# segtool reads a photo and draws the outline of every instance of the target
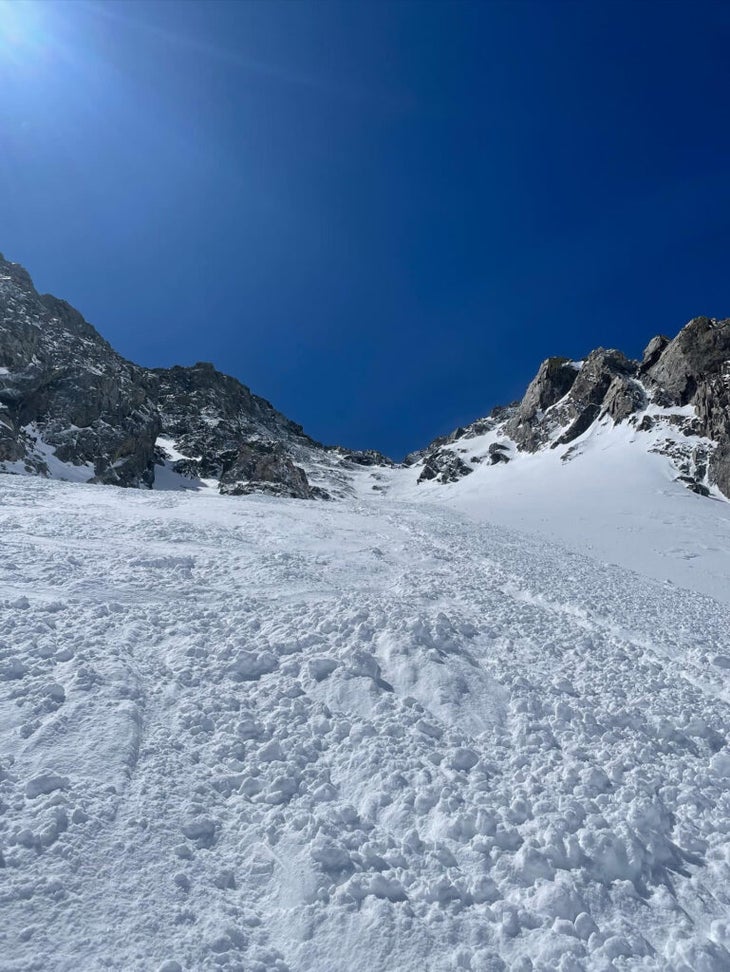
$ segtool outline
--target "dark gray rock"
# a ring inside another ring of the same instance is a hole
[[[571,441],[588,428],[600,412],[611,386],[618,380],[609,405],[625,417],[628,404],[634,396],[629,379],[637,372],[638,365],[616,350],[599,348],[588,355],[578,370],[574,363],[566,363],[568,359],[552,357],[543,363],[513,417],[505,424],[505,431],[523,451],[534,452],[551,442],[556,445]],[[568,430],[557,436],[560,429]]]
[[[552,448],[571,443],[582,434],[587,431],[599,415],[600,409],[598,405],[593,403],[589,403],[583,407],[569,427],[556,441],[552,443]]]
[[[429,455],[418,478],[418,483],[426,481],[435,480],[441,483],[448,483],[455,482],[472,472],[472,468],[468,465],[454,452],[448,449],[440,449]]]
[[[730,439],[723,439],[715,450],[709,462],[708,474],[709,480],[712,484],[716,485],[726,497],[730,498]]]
[[[645,371],[652,367],[658,360],[664,350],[670,342],[669,338],[663,335],[656,335],[649,343],[645,349],[640,367],[640,371]]]
[[[241,445],[258,442],[288,442],[310,447],[319,445],[303,433],[302,427],[279,412],[267,401],[254,394],[236,379],[218,372],[212,364],[202,362],[190,367],[175,366],[169,369],[154,369],[152,391],[160,417],[161,433],[173,440],[180,453],[197,459],[206,476],[219,476],[223,470],[224,458],[228,453],[236,453]]]
[[[177,452],[187,457],[172,464],[174,470],[187,478],[218,478],[223,493],[265,492],[285,496],[326,498],[330,493],[320,485],[311,485],[301,462],[315,469],[321,481],[333,480],[341,493],[347,489],[347,478],[337,467],[390,465],[391,461],[375,452],[349,452],[343,465],[344,450],[326,448],[306,435],[303,429],[241,383],[208,364],[152,370],[143,369],[122,358],[72,306],[54,297],[37,293],[27,272],[19,265],[0,260],[0,468],[127,486],[152,486],[156,467],[169,459],[155,443],[160,434],[173,442]]]
[[[152,486],[156,468],[168,462],[176,473],[191,479],[218,479],[223,493],[267,492],[271,494],[305,498],[329,498],[329,490],[310,482],[304,463],[321,482],[333,484],[339,496],[350,488],[346,471],[358,465],[385,466],[393,463],[377,452],[353,452],[324,446],[307,436],[301,428],[244,385],[204,362],[188,367],[150,370],[139,367],[121,357],[73,307],[56,297],[38,294],[24,268],[0,258],[0,471],[21,471],[126,486]],[[185,459],[172,462],[156,440],[163,435]]]
[[[544,413],[559,402],[572,388],[578,376],[578,371],[574,364],[565,358],[555,357],[548,359],[541,364],[536,376],[530,384],[514,415],[507,423],[504,431],[517,443],[519,448],[529,451],[536,451],[546,440],[548,436],[547,426],[543,421]]]
[[[656,400],[663,404],[694,405],[697,421],[686,425],[688,434],[700,434],[717,443],[707,469],[708,483],[717,485],[725,495],[730,496],[730,319],[721,320],[705,317],[699,317],[690,321],[673,340],[668,343],[656,361],[647,371],[647,378],[652,384]]]
[[[273,442],[264,443],[260,442],[243,446],[238,449],[230,465],[222,470],[220,476],[220,492],[229,495],[240,495],[258,493],[304,499],[312,499],[312,492],[305,472],[291,461],[281,444]]]
[[[391,467],[395,465],[393,461],[376,450],[349,451],[343,450],[343,461],[356,465],[369,467],[373,466],[382,467]]]
[[[603,400],[602,414],[606,414],[616,423],[620,423],[631,415],[645,408],[647,403],[647,395],[642,385],[637,381],[624,375],[616,375],[610,383]]]
[[[722,374],[730,359],[730,320],[720,321],[705,317],[698,317],[689,322],[666,347],[657,361],[648,371],[648,376],[664,390],[676,404],[684,405],[693,401],[700,383]]]
[[[22,462],[29,471],[48,474],[49,455],[71,466],[89,467],[85,477],[97,482],[131,486],[150,485],[153,480],[153,449],[161,422],[149,394],[147,373],[118,355],[85,319],[64,301],[37,293],[27,272],[17,264],[0,261],[0,461]]]
[[[507,463],[510,461],[508,453],[508,447],[500,443],[491,443],[488,449],[488,453],[490,464]]]

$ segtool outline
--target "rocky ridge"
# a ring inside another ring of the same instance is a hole
[[[223,494],[260,493],[301,498],[327,498],[347,490],[349,472],[362,465],[390,463],[374,452],[359,453],[320,444],[304,433],[303,429],[234,378],[223,374],[207,363],[167,369],[145,369],[121,357],[80,314],[64,301],[37,292],[26,270],[0,256],[0,471],[41,475],[128,487],[152,487],[164,467],[193,487],[205,480],[214,481]]]
[[[378,468],[395,465],[373,449],[359,452],[318,444],[300,427],[235,379],[202,362],[187,368],[145,369],[123,358],[67,302],[37,292],[26,270],[0,257],[0,471],[135,487],[157,486],[171,472],[178,487],[215,486],[222,493],[236,495],[258,492],[297,498],[331,498],[349,493],[356,470],[371,466],[374,490],[380,489]],[[582,362],[554,356],[543,362],[521,401],[501,408],[407,456],[403,464],[418,471],[418,482],[453,483],[470,474],[479,464],[500,465],[544,449],[557,449],[567,463],[597,423],[630,423],[645,440],[646,449],[664,454],[675,464],[678,480],[704,496],[715,490],[730,498],[730,321],[699,316],[688,323],[673,340],[661,335],[651,340],[640,363],[613,349],[595,349]]]
[[[576,454],[582,436],[588,434],[597,423],[628,423],[646,437],[646,448],[666,455],[675,464],[678,479],[698,494],[709,495],[713,488],[730,498],[730,321],[698,316],[687,324],[673,340],[659,335],[648,344],[641,362],[629,359],[618,350],[598,348],[580,362],[554,356],[543,362],[521,401],[508,406],[432,442],[426,449],[409,455],[405,462],[419,470],[419,481],[454,482],[469,474],[481,463],[495,464],[511,461],[523,453],[533,453],[546,449],[560,449],[566,463]]]

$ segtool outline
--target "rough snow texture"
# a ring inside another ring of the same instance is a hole
[[[264,498],[129,491],[0,476],[0,847],[0,966],[4,970],[157,969],[327,972],[628,969],[717,970],[730,968],[730,707],[730,608],[711,598],[580,556],[541,538],[473,522],[446,508],[376,497],[326,504]],[[362,487],[423,490],[397,469],[383,482],[364,469]],[[667,492],[708,508],[716,506],[668,481]],[[656,510],[673,515],[660,494]]]

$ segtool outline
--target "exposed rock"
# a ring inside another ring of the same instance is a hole
[[[730,439],[725,439],[720,443],[710,459],[708,473],[710,482],[717,486],[725,496],[730,497]]]
[[[577,367],[566,358],[552,357],[542,363],[536,376],[530,384],[513,417],[508,421],[505,431],[523,450],[534,451],[542,445],[546,439],[545,429],[541,425],[541,420],[545,412],[563,398],[571,389],[578,375]]]
[[[70,466],[87,467],[79,476],[97,482],[129,486],[150,485],[153,479],[153,449],[161,422],[149,394],[147,373],[118,355],[84,318],[64,301],[37,293],[27,272],[19,265],[0,260],[0,461],[23,463],[29,471],[49,474],[49,455]]]
[[[570,443],[584,433],[592,424],[598,416],[600,410],[598,404],[590,403],[582,409],[566,431],[556,440],[552,443],[552,447],[556,448],[557,446]]]
[[[535,378],[528,387],[519,409],[519,417],[524,420],[533,418],[538,412],[546,410],[557,402],[570,391],[579,373],[575,366],[565,358],[554,357],[548,359],[542,363]]]
[[[689,426],[691,430],[716,442],[717,446],[709,461],[707,472],[709,484],[717,485],[725,495],[730,496],[730,319],[720,320],[704,317],[698,317],[689,322],[672,341],[668,343],[656,361],[647,371],[647,377],[654,386],[656,400],[664,404],[668,401],[681,405],[693,404],[696,415],[696,424]]]
[[[679,475],[676,480],[685,484],[686,488],[695,493],[702,496],[709,496],[710,492],[709,488],[698,480],[690,476],[684,475]]]
[[[491,443],[488,449],[488,454],[490,462],[493,465],[499,463],[505,463],[509,462],[508,447],[501,443]]]
[[[376,450],[364,450],[362,451],[348,452],[344,450],[343,461],[351,463],[361,466],[372,466],[391,467],[395,465],[393,461]]]
[[[280,413],[267,401],[254,394],[237,380],[218,371],[209,363],[201,362],[193,366],[154,370],[153,388],[162,428],[162,433],[175,441],[178,451],[197,460],[204,476],[219,477],[243,444],[286,441],[308,446],[319,445],[303,433],[303,428]]]
[[[699,495],[708,495],[713,484],[730,498],[730,322],[696,317],[672,340],[658,335],[647,346],[641,365],[616,350],[599,348],[578,364],[565,358],[551,358],[543,363],[519,405],[510,407],[496,421],[494,410],[490,417],[435,441],[426,451],[412,454],[408,461],[424,463],[420,478],[451,481],[467,473],[459,465],[459,446],[481,422],[483,431],[497,431],[514,443],[517,453],[568,446],[591,429],[596,421],[632,422],[638,433],[651,433],[654,438],[647,446],[671,460],[680,475],[678,479]],[[492,464],[508,458],[496,443],[483,455],[472,455],[472,466],[486,459]],[[659,440],[655,433],[664,426],[675,433]],[[577,454],[573,446],[561,458],[573,458]],[[659,407],[653,414],[645,413],[648,406]]]
[[[418,478],[419,483],[426,481],[433,480],[443,483],[455,482],[474,471],[456,453],[447,449],[441,449],[429,455]]]
[[[627,358],[623,353],[614,349],[606,349],[600,348],[588,354],[571,390],[571,397],[576,403],[602,405],[609,388],[615,377],[624,377],[636,375],[638,363]]]
[[[618,375],[613,378],[603,399],[603,413],[611,417],[615,422],[619,423],[638,411],[644,408],[647,402],[646,393],[640,383],[623,375]]]
[[[668,393],[676,403],[682,405],[692,403],[700,383],[724,373],[730,359],[730,319],[721,321],[705,317],[698,317],[689,322],[666,347],[656,362],[648,371],[648,375]]]
[[[0,257],[0,471],[24,472],[126,486],[152,486],[156,467],[165,463],[185,478],[218,480],[221,492],[232,494],[259,492],[298,498],[325,498],[346,493],[355,468],[392,466],[391,461],[374,450],[355,451],[323,446],[250,389],[206,363],[151,371],[137,366],[120,356],[77,311],[64,301],[37,292],[26,270]],[[521,402],[501,408],[407,456],[406,464],[422,464],[419,481],[456,482],[481,462],[504,463],[513,457],[512,447],[495,441],[485,450],[457,445],[490,433],[499,434],[520,452],[562,447],[580,438],[597,421],[632,422],[638,433],[652,433],[651,448],[670,458],[686,485],[703,495],[713,484],[730,497],[730,321],[703,317],[692,319],[673,340],[658,335],[647,346],[641,365],[615,350],[599,348],[580,362],[554,357],[543,362]],[[656,433],[663,426],[675,431],[663,441]]]
[[[415,451],[407,455],[403,461],[403,465],[408,466],[415,464],[444,446],[459,440],[479,437],[493,430],[502,425],[516,414],[519,403],[514,401],[511,405],[494,407],[488,415],[477,420],[465,427],[459,427],[450,434],[440,436],[431,441],[425,449]]]
[[[240,448],[229,466],[223,470],[220,476],[220,492],[229,495],[239,495],[257,493],[305,499],[312,498],[312,492],[305,472],[291,461],[280,444],[270,442],[250,444]]]
[[[147,370],[123,359],[70,304],[51,296],[38,294],[24,268],[0,258],[0,471],[26,472],[128,486],[152,486],[156,467],[168,462],[175,472],[192,479],[218,479],[222,493],[267,492],[283,496],[328,498],[329,490],[310,482],[302,462],[323,482],[332,483],[340,494],[348,489],[347,469],[355,465],[392,465],[391,461],[374,451],[354,452],[322,446],[304,433],[303,429],[245,386],[203,361],[191,367]],[[155,443],[160,435],[172,441],[176,452],[186,457],[175,462]]]
[[[571,441],[588,428],[599,413],[612,383],[618,378],[622,383],[621,396],[617,385],[614,396],[623,399],[614,406],[623,412],[630,398],[628,379],[636,373],[638,365],[616,350],[599,348],[588,355],[580,367],[564,358],[550,358],[541,365],[537,375],[529,387],[513,418],[505,424],[505,433],[512,438],[521,450],[533,452],[551,442],[556,445]]]
[[[648,344],[644,352],[640,368],[641,371],[646,371],[656,363],[666,347],[670,343],[670,339],[663,335],[656,335]]]

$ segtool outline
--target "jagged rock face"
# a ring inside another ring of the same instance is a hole
[[[544,361],[521,402],[493,418],[486,419],[434,441],[428,449],[408,457],[407,462],[424,464],[419,481],[451,482],[472,472],[475,463],[487,459],[489,464],[500,462],[499,456],[510,458],[499,442],[489,445],[486,453],[464,461],[459,454],[469,456],[465,441],[474,429],[512,440],[518,452],[534,452],[547,448],[557,449],[575,442],[598,422],[633,423],[638,433],[654,431],[650,450],[668,457],[677,469],[678,479],[699,495],[708,495],[713,484],[730,498],[730,320],[720,321],[704,317],[692,320],[673,340],[659,335],[648,344],[640,365],[618,351],[599,348],[580,363],[553,357]],[[561,456],[567,461],[575,455],[573,446]],[[667,437],[655,434],[666,427]],[[652,405],[655,415],[646,411]]]
[[[630,416],[645,407],[647,400],[647,396],[641,384],[636,380],[625,375],[616,375],[611,382],[603,399],[602,406],[603,412],[608,415],[617,423],[622,422]]]
[[[456,482],[473,471],[460,457],[450,450],[442,449],[429,455],[418,478],[418,483],[433,480],[444,483]]]
[[[303,429],[235,379],[219,372],[210,363],[199,363],[194,366],[155,370],[155,396],[161,419],[162,434],[174,440],[177,450],[192,458],[174,467],[181,473],[220,480],[221,492],[233,495],[254,492],[309,498],[312,494],[305,471],[294,464],[283,448],[283,442],[292,448],[322,448],[305,434]]]
[[[700,386],[715,377],[730,376],[730,320],[719,321],[705,317],[698,317],[689,322],[676,338],[667,344],[655,363],[648,370],[648,376],[669,395],[674,402],[681,405],[692,403]]]
[[[487,416],[476,420],[466,427],[459,427],[450,434],[437,437],[424,449],[415,451],[407,455],[402,463],[406,466],[411,466],[417,463],[425,457],[429,457],[436,451],[447,445],[462,439],[473,439],[493,430],[514,416],[519,404],[515,402],[507,406],[495,406]]]
[[[84,318],[64,301],[37,293],[27,272],[19,265],[0,260],[0,461],[22,463],[30,471],[48,474],[48,455],[72,466],[87,467],[91,481],[131,486],[150,485],[153,479],[153,449],[160,425],[158,414],[149,397],[147,373],[118,355]]]
[[[341,492],[354,465],[378,465],[391,463],[376,452],[362,453],[324,447],[303,433],[303,429],[232,377],[220,373],[208,363],[148,371],[125,360],[68,303],[37,292],[24,268],[0,258],[0,471],[24,471],[126,486],[152,486],[156,467],[171,460],[156,441],[161,435],[174,443],[175,451],[186,458],[173,463],[173,470],[190,479],[218,479],[221,491],[230,494],[257,492],[304,498],[327,498],[327,490],[311,484],[300,462],[309,462],[321,479],[331,478]]]
[[[725,439],[718,446],[714,452],[709,463],[709,480],[718,487],[724,495],[730,498],[730,440]]]
[[[284,452],[283,447],[277,444],[259,444],[240,447],[230,465],[221,472],[220,479],[220,492],[229,495],[241,495],[253,493],[263,493],[305,499],[313,498],[313,493],[304,470],[296,466]]]
[[[155,370],[155,396],[161,419],[163,433],[176,440],[182,453],[206,457],[206,461],[213,461],[215,454],[237,448],[243,441],[289,439],[309,445],[317,445],[303,431],[302,427],[288,419],[265,400],[254,394],[237,380],[218,371],[210,363],[199,363],[194,366]]]
[[[499,463],[505,463],[510,462],[507,447],[501,443],[491,443],[488,448],[488,455],[490,464],[495,465]]]
[[[679,405],[691,404],[695,408],[697,431],[718,444],[708,462],[708,482],[718,486],[725,495],[730,496],[730,319],[718,320],[705,317],[699,317],[692,320],[672,341],[668,342],[655,361],[647,370],[647,379],[652,383],[658,397],[663,401],[669,400]]]
[[[657,335],[650,341],[645,350],[643,356],[640,370],[645,371],[652,367],[656,362],[666,347],[670,342],[669,338],[663,335]]]
[[[523,451],[533,452],[550,442],[556,445],[570,442],[584,432],[598,416],[608,392],[614,382],[618,381],[610,403],[617,413],[625,411],[625,401],[620,403],[615,399],[632,397],[628,380],[638,369],[637,363],[629,360],[619,351],[599,348],[588,356],[581,365],[564,358],[551,358],[543,363],[520,404],[515,415],[505,426],[505,431]],[[566,429],[557,439],[554,433],[561,428]]]

